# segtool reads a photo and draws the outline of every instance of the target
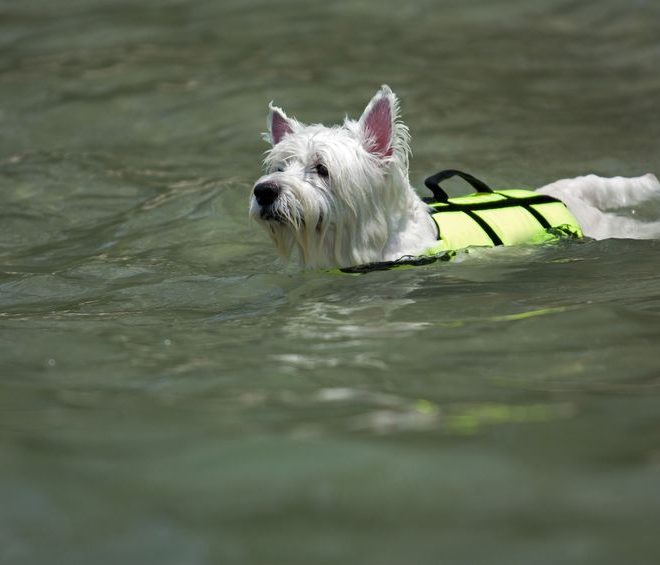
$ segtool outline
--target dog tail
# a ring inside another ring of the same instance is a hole
[[[579,222],[586,236],[596,239],[618,238],[641,239],[660,239],[660,183],[653,173],[638,177],[632,178],[617,177],[605,178],[592,175],[557,181],[538,189],[537,192],[555,197],[563,201]]]

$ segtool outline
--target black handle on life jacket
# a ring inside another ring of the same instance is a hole
[[[435,202],[446,202],[449,198],[447,193],[441,188],[439,183],[457,175],[467,182],[479,193],[493,193],[492,189],[482,181],[467,173],[458,170],[448,169],[439,172],[427,178],[424,182],[426,187],[432,191]]]

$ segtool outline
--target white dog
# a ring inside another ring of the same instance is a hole
[[[346,267],[388,261],[422,254],[437,242],[438,230],[429,213],[429,209],[411,186],[408,179],[409,132],[399,118],[398,99],[389,87],[384,85],[370,101],[359,120],[346,119],[341,126],[306,125],[286,115],[283,110],[270,104],[267,139],[272,145],[265,158],[267,173],[254,184],[250,205],[250,215],[267,230],[281,256],[287,258],[296,250],[304,266],[320,268]],[[581,224],[585,234],[592,237],[653,237],[660,233],[660,223],[644,223],[612,214],[606,214],[601,210],[634,205],[653,197],[660,197],[660,186],[653,174],[628,180],[620,177],[605,179],[591,175],[558,182],[538,190],[542,194],[552,195],[565,202]]]

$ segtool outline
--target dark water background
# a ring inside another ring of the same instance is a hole
[[[380,84],[388,82],[399,95],[413,138],[412,180],[419,187],[424,176],[447,166],[466,169],[498,186],[535,186],[577,174],[634,175],[660,170],[660,4],[651,1],[485,0],[466,2],[348,2],[4,0],[0,6],[0,555],[1,564],[460,564],[660,563],[660,241],[614,240],[477,253],[454,263],[358,277],[299,272],[278,263],[267,239],[247,218],[248,189],[260,173],[266,105],[271,98],[301,120],[336,122],[347,113],[356,117]]]

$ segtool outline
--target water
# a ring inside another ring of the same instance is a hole
[[[57,2],[4,0],[0,41],[0,266],[0,562],[10,564],[193,564],[658,563],[660,510],[660,277],[658,241],[614,240],[472,253],[452,263],[356,277],[302,272],[277,262],[268,240],[247,218],[248,190],[260,173],[266,105],[271,98],[301,120],[336,122],[346,113],[356,117],[379,85],[386,82],[399,94],[413,137],[413,182],[447,166],[467,170],[497,186],[536,186],[576,174],[631,175],[660,171],[660,42],[660,10],[656,3],[536,1],[412,2],[263,2],[62,0]]]

